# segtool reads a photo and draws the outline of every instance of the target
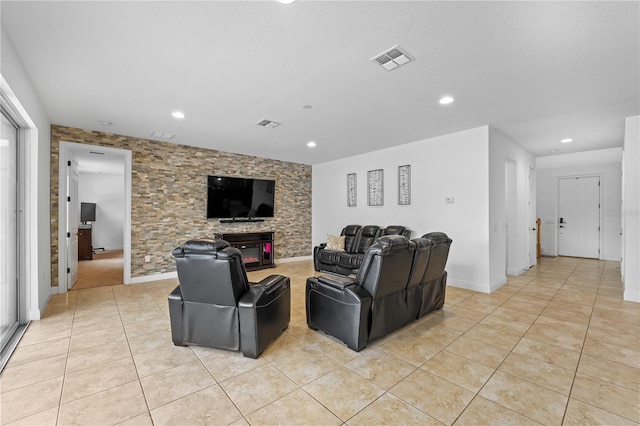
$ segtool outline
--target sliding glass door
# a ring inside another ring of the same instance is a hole
[[[18,145],[17,140],[18,128],[2,111],[0,146],[0,279],[0,352],[4,349],[18,327],[19,321],[19,312],[18,253],[18,183],[17,179],[18,173]]]

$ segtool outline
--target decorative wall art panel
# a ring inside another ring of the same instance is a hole
[[[384,203],[384,184],[383,169],[374,170],[368,171],[367,178],[368,206],[382,206]]]
[[[398,166],[398,205],[411,205],[411,166],[409,165]]]
[[[350,207],[357,206],[357,177],[356,173],[347,174],[347,206]]]

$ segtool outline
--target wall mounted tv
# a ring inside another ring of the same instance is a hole
[[[207,207],[207,218],[236,219],[270,218],[274,216],[275,184],[274,180],[219,176],[208,176]]]

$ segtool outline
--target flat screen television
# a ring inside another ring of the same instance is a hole
[[[96,221],[96,203],[91,203],[81,202],[80,217],[81,222],[85,224],[88,222],[92,222]]]
[[[207,218],[269,218],[274,216],[275,194],[275,180],[220,176],[208,176],[207,195]]]

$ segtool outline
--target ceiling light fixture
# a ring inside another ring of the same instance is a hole
[[[440,98],[439,102],[441,105],[445,105],[453,103],[454,99],[453,97],[446,95],[448,96],[442,96],[444,97]]]
[[[278,0],[279,3],[287,5],[290,4],[294,3],[297,0]]]
[[[305,109],[312,109],[312,105],[303,105],[302,108]]]
[[[104,126],[112,126],[113,124],[112,122],[108,121],[100,121],[100,124]]]
[[[311,148],[316,147],[316,143],[313,141],[311,141],[307,143],[307,146]]]
[[[175,111],[171,113],[172,116],[177,119],[184,119],[186,116],[183,112],[179,111]]]
[[[558,149],[550,149],[549,151],[550,153],[554,153],[558,151]]]
[[[566,139],[562,139],[561,142],[562,143],[569,143],[573,141],[573,139],[569,138],[564,138]]]

